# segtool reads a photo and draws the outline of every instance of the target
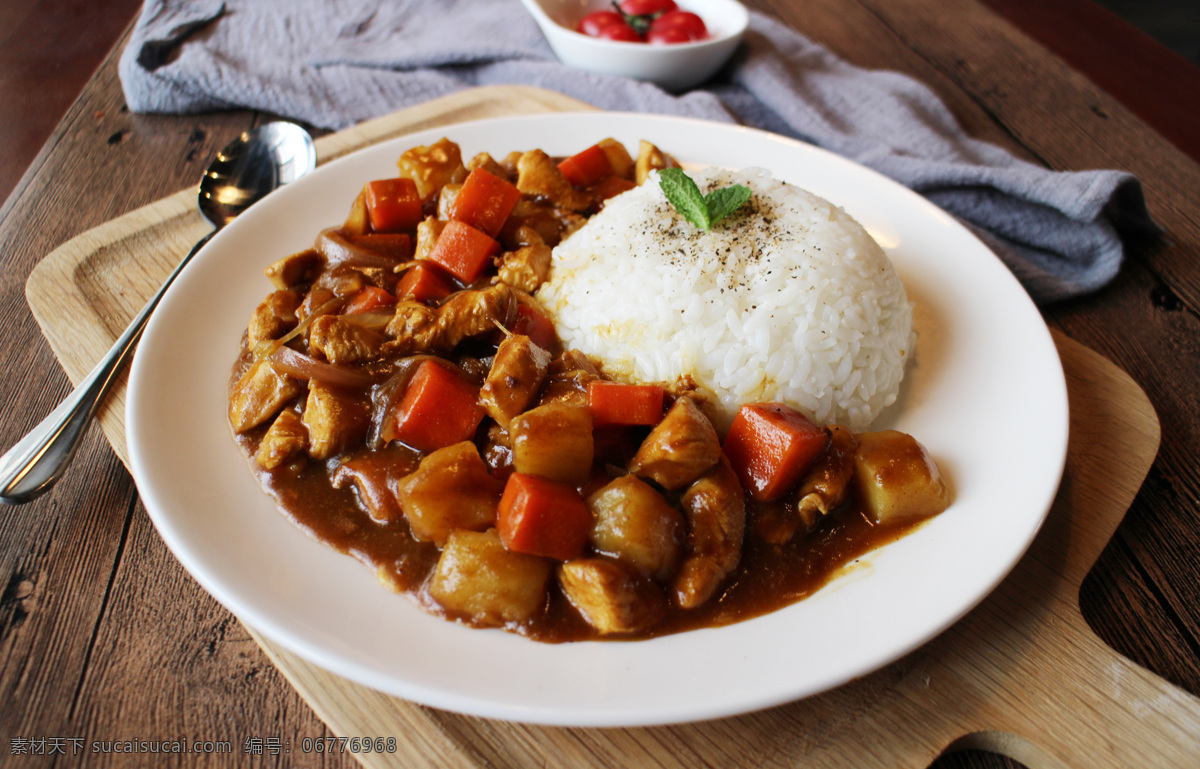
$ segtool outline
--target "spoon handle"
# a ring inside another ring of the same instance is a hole
[[[171,284],[193,257],[215,235],[215,230],[197,243],[180,262],[102,359],[69,396],[40,423],[0,458],[0,504],[15,505],[29,502],[51,488],[60,478],[76,452],[80,441],[105,395],[116,380],[123,366],[127,362],[153,311]]]

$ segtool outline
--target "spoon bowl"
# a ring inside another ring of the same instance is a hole
[[[202,214],[218,228],[227,224],[251,205],[275,189],[291,182],[313,170],[316,164],[315,150],[312,139],[304,129],[293,123],[280,121],[263,125],[242,134],[218,153],[201,179],[198,204]]]
[[[213,235],[251,205],[279,187],[305,175],[316,167],[316,155],[312,137],[300,126],[286,122],[272,122],[246,132],[222,149],[207,169],[199,184],[198,206],[202,215],[216,228],[195,245],[181,261],[101,361],[58,407],[0,458],[0,504],[23,504],[43,494],[59,480],[75,453],[80,440],[97,409],[135,347],[150,316],[170,285]]]
[[[749,19],[747,8],[734,0],[680,0],[679,9],[698,13],[711,34],[705,39],[688,43],[661,45],[594,38],[575,31],[580,19],[589,12],[612,9],[609,0],[520,0],[538,24],[553,52],[566,65],[594,72],[628,77],[653,83],[671,92],[684,91],[708,80],[729,60],[743,38]]]

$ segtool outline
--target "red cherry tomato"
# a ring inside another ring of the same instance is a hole
[[[691,12],[675,10],[666,13],[652,21],[647,33],[647,41],[653,43],[674,43],[701,40],[708,36],[708,31],[702,19],[697,15]],[[687,39],[679,39],[681,32]]]
[[[592,37],[600,37],[602,30],[610,26],[616,26],[625,27],[626,25],[622,16],[615,11],[597,11],[585,15],[577,25],[576,31]]]
[[[655,14],[675,10],[678,5],[672,0],[622,0],[619,4],[620,9],[625,13],[634,16]]]
[[[646,38],[647,43],[658,45],[685,43],[692,42],[692,38],[688,33],[681,29],[673,27],[668,27],[657,29],[651,28],[648,32]]]
[[[604,39],[627,42],[644,42],[643,38],[635,31],[624,23],[619,26],[613,25],[602,28],[597,36]]]

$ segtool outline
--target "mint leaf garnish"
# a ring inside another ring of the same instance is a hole
[[[752,192],[743,185],[734,185],[714,190],[707,195],[703,194],[692,179],[681,168],[667,168],[659,171],[659,184],[666,197],[685,219],[697,227],[705,231],[749,201]]]
[[[742,185],[733,185],[714,190],[705,197],[705,202],[709,215],[711,223],[714,224],[729,215],[749,201],[751,194],[750,189]]]
[[[696,226],[706,231],[710,229],[712,223],[706,204],[705,197],[691,178],[680,168],[667,168],[659,171],[659,184],[667,198],[683,217]]]

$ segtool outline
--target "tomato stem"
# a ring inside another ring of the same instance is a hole
[[[666,9],[651,14],[637,15],[630,14],[624,11],[617,0],[613,0],[612,5],[616,12],[621,15],[627,25],[631,28],[640,36],[644,36],[647,32],[652,22],[667,11]]]

